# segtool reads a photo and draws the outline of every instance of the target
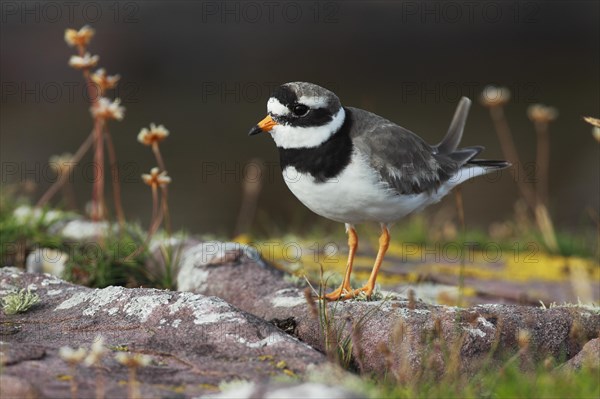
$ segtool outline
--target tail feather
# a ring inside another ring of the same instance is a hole
[[[471,104],[471,100],[466,97],[462,97],[456,109],[455,113],[448,130],[445,136],[439,144],[435,147],[438,153],[443,154],[449,154],[453,152],[457,149],[462,137],[463,132],[468,114]]]
[[[466,97],[462,97],[457,107],[447,133],[440,143],[433,147],[434,151],[434,157],[437,159],[445,173],[449,176],[456,175],[458,179],[453,179],[453,184],[455,185],[471,178],[509,167],[511,163],[501,160],[495,160],[475,159],[475,157],[484,150],[484,146],[472,146],[458,149],[460,143],[471,103],[471,100]]]
[[[470,159],[466,164],[466,166],[478,166],[483,167],[487,169],[492,169],[497,170],[507,168],[511,166],[511,163],[506,161],[500,160],[475,159]]]
[[[484,150],[484,146],[470,146],[472,147],[467,147],[456,150],[451,153],[445,155],[458,165],[462,165],[473,159],[476,156],[482,151]]]

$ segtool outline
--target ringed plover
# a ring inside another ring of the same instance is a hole
[[[345,276],[340,287],[324,297],[329,300],[353,298],[363,291],[369,298],[374,289],[378,272],[390,242],[389,228],[393,223],[438,201],[454,187],[469,179],[508,167],[509,163],[502,161],[476,159],[483,146],[459,147],[471,101],[465,97],[460,100],[447,133],[438,145],[430,145],[414,133],[380,116],[358,108],[344,107],[333,92],[314,84],[303,82],[290,82],[276,88],[267,103],[268,115],[249,131],[249,136],[268,131],[279,150],[280,162],[285,182],[294,195],[312,211],[326,218],[345,224],[348,235],[349,252]],[[368,282],[361,288],[354,290],[350,287],[350,278],[358,241],[354,225],[362,222],[377,222],[382,226],[378,253]]]

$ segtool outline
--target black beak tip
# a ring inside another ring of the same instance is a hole
[[[248,134],[250,136],[252,136],[258,134],[262,132],[262,129],[257,125],[255,125],[255,126],[251,128]]]

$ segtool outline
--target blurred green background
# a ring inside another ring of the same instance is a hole
[[[511,88],[512,98],[506,110],[523,162],[532,165],[535,159],[535,132],[526,114],[528,104],[539,102],[557,107],[561,115],[551,126],[550,208],[558,228],[576,230],[591,225],[585,210],[600,208],[599,147],[581,116],[600,115],[600,6],[596,1],[499,1],[481,2],[403,1],[249,2],[181,1],[65,2],[1,2],[0,69],[1,84],[0,145],[3,184],[36,180],[36,199],[48,187],[53,176],[45,164],[51,155],[75,150],[92,128],[80,73],[67,67],[68,57],[75,52],[64,43],[63,30],[89,24],[98,31],[89,48],[109,73],[123,76],[117,94],[127,108],[125,120],[110,124],[123,174],[123,202],[128,219],[148,222],[151,211],[150,189],[138,178],[155,164],[150,151],[136,142],[137,132],[151,122],[164,124],[172,134],[161,147],[171,178],[170,201],[174,227],[200,233],[232,234],[240,207],[244,165],[255,157],[265,160],[268,169],[258,203],[258,218],[280,225],[309,226],[321,220],[301,205],[285,187],[279,171],[277,150],[268,136],[248,138],[247,130],[264,117],[270,90],[280,83],[299,80],[321,84],[337,92],[343,104],[368,109],[418,133],[432,144],[442,139],[461,94],[474,98],[487,83]],[[463,191],[467,225],[481,227],[511,217],[518,190],[507,172],[496,182],[481,178],[466,183]],[[503,157],[486,108],[474,102],[462,144],[486,146],[485,158]],[[85,167],[75,171],[76,195],[81,208],[90,197],[92,185],[86,182]]]

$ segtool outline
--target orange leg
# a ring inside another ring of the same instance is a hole
[[[386,226],[382,223],[382,232],[379,239],[379,247],[378,252],[374,266],[372,272],[368,281],[364,286],[354,291],[349,295],[353,297],[358,295],[362,292],[364,292],[368,298],[372,295],[375,285],[378,273],[389,245],[390,238],[389,231]]]
[[[348,241],[349,251],[346,272],[342,283],[339,288],[329,294],[325,295],[325,299],[333,301],[343,298],[346,294],[350,294],[352,290],[350,286],[350,279],[355,255],[358,245],[358,237],[355,230],[350,224],[348,227]]]

